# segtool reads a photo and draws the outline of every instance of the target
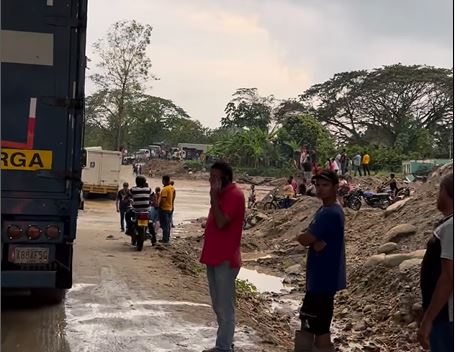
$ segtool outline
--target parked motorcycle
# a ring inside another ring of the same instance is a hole
[[[392,204],[393,200],[390,193],[376,193],[365,191],[361,189],[355,189],[353,197],[357,197],[361,201],[362,198],[368,206],[375,208],[379,208],[384,210],[388,208]]]
[[[353,210],[357,211],[361,209],[362,203],[361,199],[356,191],[358,190],[353,190],[343,195],[343,206],[348,207]]]
[[[411,195],[411,191],[409,187],[399,187],[395,195],[390,188],[390,187],[385,186],[381,186],[377,188],[377,193],[389,193],[392,200],[391,204],[392,203],[394,203],[405,198],[410,196]]]
[[[294,200],[281,196],[278,195],[278,191],[276,191],[269,195],[270,200],[265,203],[264,206],[264,210],[272,210],[286,208],[290,207],[294,202]]]

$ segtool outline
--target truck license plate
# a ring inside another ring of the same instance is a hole
[[[49,261],[49,248],[35,248],[19,247],[15,247],[14,250],[14,254],[12,258],[13,263],[20,264],[47,264]]]

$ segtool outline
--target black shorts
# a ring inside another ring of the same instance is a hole
[[[302,323],[302,329],[316,335],[322,335],[330,333],[330,327],[333,316],[334,298],[334,294],[314,294],[307,292],[303,301],[303,304],[300,310],[300,319]]]

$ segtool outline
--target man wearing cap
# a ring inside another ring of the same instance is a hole
[[[337,292],[346,288],[345,250],[344,239],[344,213],[337,201],[338,177],[336,172],[325,170],[316,175],[316,196],[322,200],[322,205],[315,214],[313,219],[309,226],[298,235],[297,241],[304,246],[308,247],[306,275],[306,294],[300,311],[301,329],[296,331],[295,338],[295,352],[330,352],[334,350],[330,334],[330,327],[333,316],[333,309],[334,297]]]

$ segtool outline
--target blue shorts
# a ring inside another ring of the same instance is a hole
[[[431,352],[453,352],[453,322],[445,321],[440,321],[433,324],[432,329],[430,336],[430,346]]]

